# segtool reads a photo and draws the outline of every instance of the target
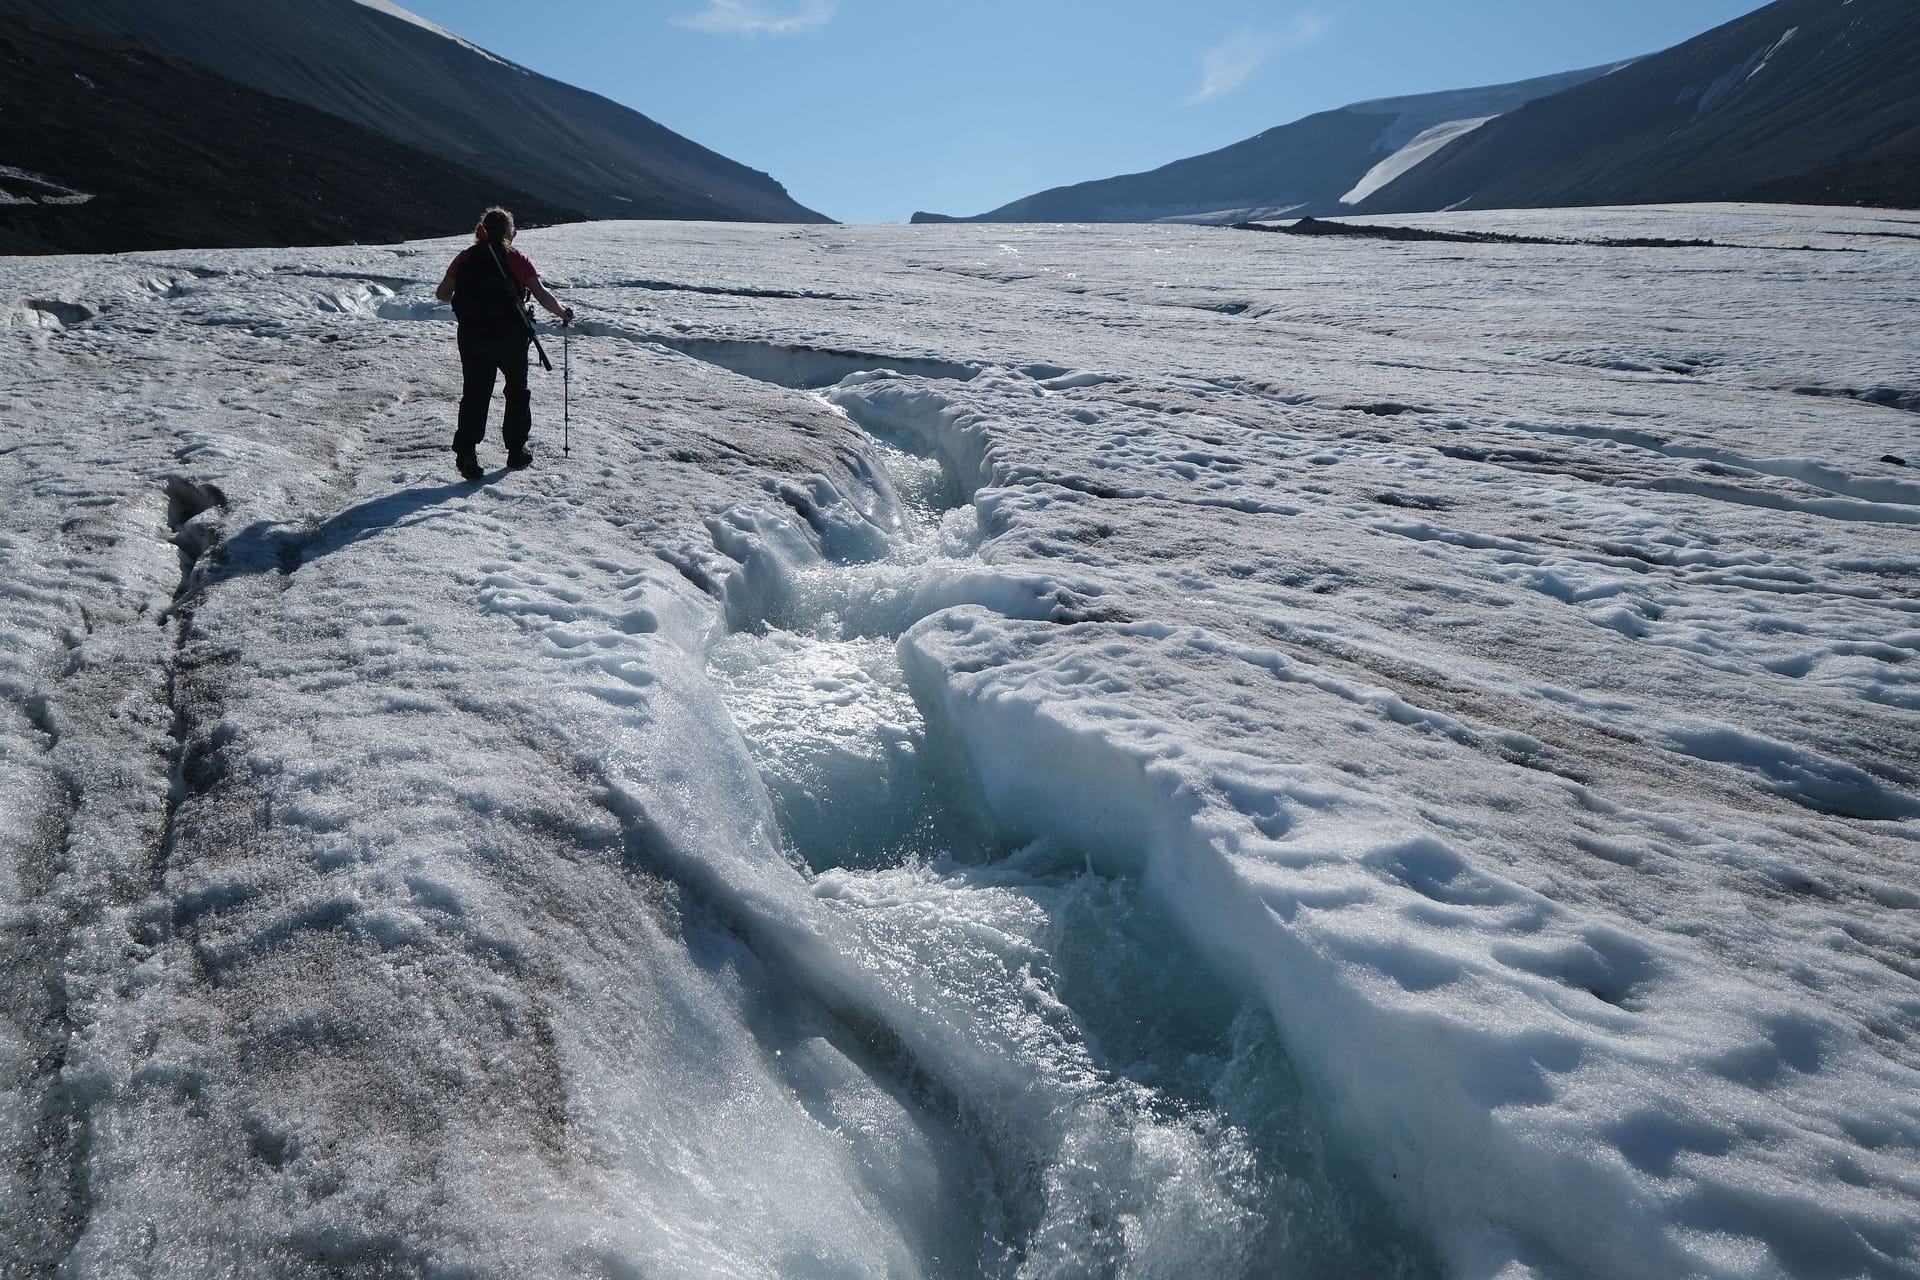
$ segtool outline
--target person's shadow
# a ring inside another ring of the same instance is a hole
[[[298,525],[260,520],[221,542],[213,556],[209,580],[215,582],[256,574],[275,573],[288,574],[385,530],[420,525],[452,514],[436,508],[448,500],[474,492],[476,484],[464,481],[408,488],[359,503],[319,522]]]

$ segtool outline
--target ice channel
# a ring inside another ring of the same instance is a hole
[[[1436,1274],[1430,1255],[1388,1212],[1316,1119],[1263,1003],[1210,968],[1133,876],[1114,873],[1097,851],[1044,841],[1015,848],[988,819],[959,753],[916,700],[894,646],[912,623],[962,601],[1032,617],[1051,604],[983,562],[971,470],[958,440],[929,441],[925,423],[890,423],[875,401],[826,391],[823,401],[855,409],[885,540],[826,539],[825,555],[808,566],[764,566],[743,596],[755,603],[710,650],[709,673],[752,752],[774,802],[788,854],[827,910],[841,957],[891,998],[875,1038],[906,1092],[982,1158],[992,1177],[964,1213],[981,1249],[958,1273],[1033,1276],[1143,1275],[1412,1277]],[[880,376],[932,390],[925,376],[851,374],[840,391]]]

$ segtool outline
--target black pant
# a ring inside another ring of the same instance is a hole
[[[505,413],[502,428],[502,439],[510,453],[523,451],[532,428],[529,383],[529,340],[524,333],[500,336],[459,333],[458,344],[463,374],[463,388],[453,446],[456,453],[471,454],[484,437],[496,374],[504,374]]]

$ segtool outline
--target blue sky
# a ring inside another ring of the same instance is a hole
[[[707,146],[775,176],[801,202],[843,222],[902,221],[917,209],[969,215],[1047,187],[1145,169],[1240,140],[1269,127],[1356,100],[1509,81],[1602,63],[1662,49],[1758,7],[1757,0],[1326,0],[1303,5],[1240,0],[550,0],[399,0],[406,8],[506,58],[626,104]]]

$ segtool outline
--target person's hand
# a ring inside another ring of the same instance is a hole
[[[563,306],[561,310],[561,317],[563,324],[570,324],[574,321],[575,313],[571,307],[567,306]]]

